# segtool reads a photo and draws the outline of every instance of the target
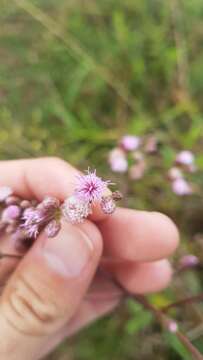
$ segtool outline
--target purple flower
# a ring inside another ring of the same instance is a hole
[[[101,178],[96,175],[96,171],[95,169],[92,173],[88,168],[87,175],[81,175],[77,177],[77,183],[76,187],[75,194],[76,197],[89,203],[89,202],[100,201],[103,195],[107,189],[107,186],[111,184],[111,182],[102,180]]]
[[[180,268],[188,268],[196,266],[199,264],[199,260],[197,256],[191,254],[187,254],[187,255],[182,256],[180,260],[179,259],[179,264]]]
[[[10,222],[14,220],[18,219],[21,213],[21,208],[19,206],[15,205],[11,205],[9,206],[3,211],[1,220],[4,222]]]
[[[24,227],[26,235],[29,238],[34,238],[36,239],[39,234],[39,225],[37,224],[31,224],[33,225],[26,226]]]
[[[143,160],[141,161],[140,161],[136,164],[132,165],[129,171],[129,175],[131,179],[136,180],[140,180],[144,175],[146,168],[146,164],[144,160]]]
[[[126,158],[126,156],[123,150],[122,150],[118,148],[114,148],[109,154],[108,161],[110,165],[112,171],[120,173],[125,173],[128,169],[128,162]]]
[[[169,320],[168,325],[168,331],[172,333],[176,333],[178,330],[178,324],[173,320]]]
[[[49,222],[45,228],[45,231],[48,237],[51,238],[55,237],[59,232],[61,228],[61,226],[60,222],[54,219],[53,220]]]
[[[172,182],[172,190],[176,195],[181,196],[187,195],[191,195],[193,192],[192,186],[183,178],[178,178]]]
[[[132,151],[138,149],[138,148],[141,144],[141,140],[140,137],[131,135],[126,135],[122,137],[120,144],[122,148],[126,151]]]
[[[22,218],[23,222],[24,220],[24,225],[25,227],[33,224],[38,224],[44,220],[44,215],[40,212],[42,211],[32,208],[27,208],[24,212]]]
[[[111,166],[111,170],[114,172],[119,173],[125,173],[128,169],[128,163],[126,159],[122,157],[118,158],[117,158],[112,161],[110,165]]]
[[[176,162],[179,164],[189,166],[193,165],[194,163],[195,158],[193,153],[192,152],[188,150],[184,150],[184,151],[179,152],[176,157]]]
[[[28,237],[32,237],[36,238],[38,236],[40,229],[40,227],[44,222],[45,221],[44,214],[40,212],[41,211],[33,208],[27,208],[24,212],[22,218],[23,222],[22,227]]]

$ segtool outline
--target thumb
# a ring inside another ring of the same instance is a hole
[[[49,335],[54,334],[70,320],[77,310],[94,274],[100,258],[102,250],[102,240],[99,232],[93,223],[86,221],[85,223],[77,226],[69,224],[64,224],[61,232],[56,238],[48,239],[43,233],[38,239],[33,247],[19,265],[15,272],[10,279],[3,293],[0,303],[0,340],[0,356],[1,360],[18,360],[37,359],[41,348],[46,342]]]

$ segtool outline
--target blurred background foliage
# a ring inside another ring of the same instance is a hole
[[[87,0],[29,0],[1,0],[0,25],[0,159],[45,156],[60,156],[82,169],[90,165],[97,168],[99,172],[112,177],[107,165],[107,153],[124,133],[130,133],[138,135],[155,134],[161,140],[160,159],[152,169],[149,165],[148,173],[142,181],[128,183],[127,178],[113,176],[127,191],[126,196],[129,206],[138,208],[163,211],[173,217],[182,231],[182,244],[176,256],[190,252],[203,256],[203,226],[202,217],[203,209],[201,188],[203,184],[203,120],[202,116],[203,66],[203,4],[202,0]],[[190,357],[172,335],[161,335],[152,317],[138,305],[130,304],[114,315],[99,322],[60,347],[49,359],[103,360],[138,359],[190,359]],[[199,171],[194,177],[199,190],[197,194],[183,200],[172,194],[163,173],[172,165],[175,153],[182,149],[190,149],[196,154]],[[201,273],[192,272],[175,279],[170,289],[162,293],[151,296],[151,301],[159,307],[184,296],[200,292],[203,286]],[[178,319],[181,327],[198,348],[203,352],[203,313],[201,304],[187,307],[180,311],[173,311],[172,315]]]

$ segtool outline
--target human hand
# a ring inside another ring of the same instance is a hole
[[[96,207],[90,219],[79,225],[64,224],[61,232],[54,239],[48,239],[43,232],[21,260],[4,258],[0,263],[0,285],[5,283],[0,300],[0,359],[5,360],[38,360],[49,352],[66,337],[74,333],[84,326],[113,309],[120,302],[121,292],[106,278],[95,274],[99,266],[103,268],[112,276],[127,290],[133,293],[142,294],[158,291],[167,286],[171,279],[172,271],[169,263],[166,259],[176,249],[178,242],[178,233],[175,226],[168,217],[159,213],[140,211],[118,208],[112,216],[106,216]],[[10,186],[16,193],[24,198],[36,198],[41,200],[47,195],[54,196],[62,200],[73,193],[75,177],[78,171],[62,160],[53,158],[0,162],[0,185]],[[16,253],[14,246],[7,235],[0,239],[0,251],[6,253]]]

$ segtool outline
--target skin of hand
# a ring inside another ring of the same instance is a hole
[[[172,270],[167,257],[173,253],[178,245],[179,239],[177,228],[169,218],[161,213],[131,210],[122,208],[118,208],[112,216],[105,216],[96,205],[90,219],[79,225],[72,225],[64,222],[61,231],[56,238],[48,239],[43,232],[21,260],[17,260],[5,258],[0,262],[0,284],[4,284],[0,299],[0,360],[35,360],[40,359],[51,351],[65,338],[71,335],[98,318],[111,311],[119,304],[121,297],[121,291],[111,282],[106,278],[95,274],[100,265],[127,290],[137,294],[145,294],[158,291],[166,287],[171,280]],[[28,160],[6,161],[0,162],[0,186],[10,186],[19,196],[41,200],[47,195],[51,195],[63,200],[73,193],[77,170],[63,160],[56,158],[41,158]],[[17,253],[8,235],[0,238],[0,251],[7,253]]]

